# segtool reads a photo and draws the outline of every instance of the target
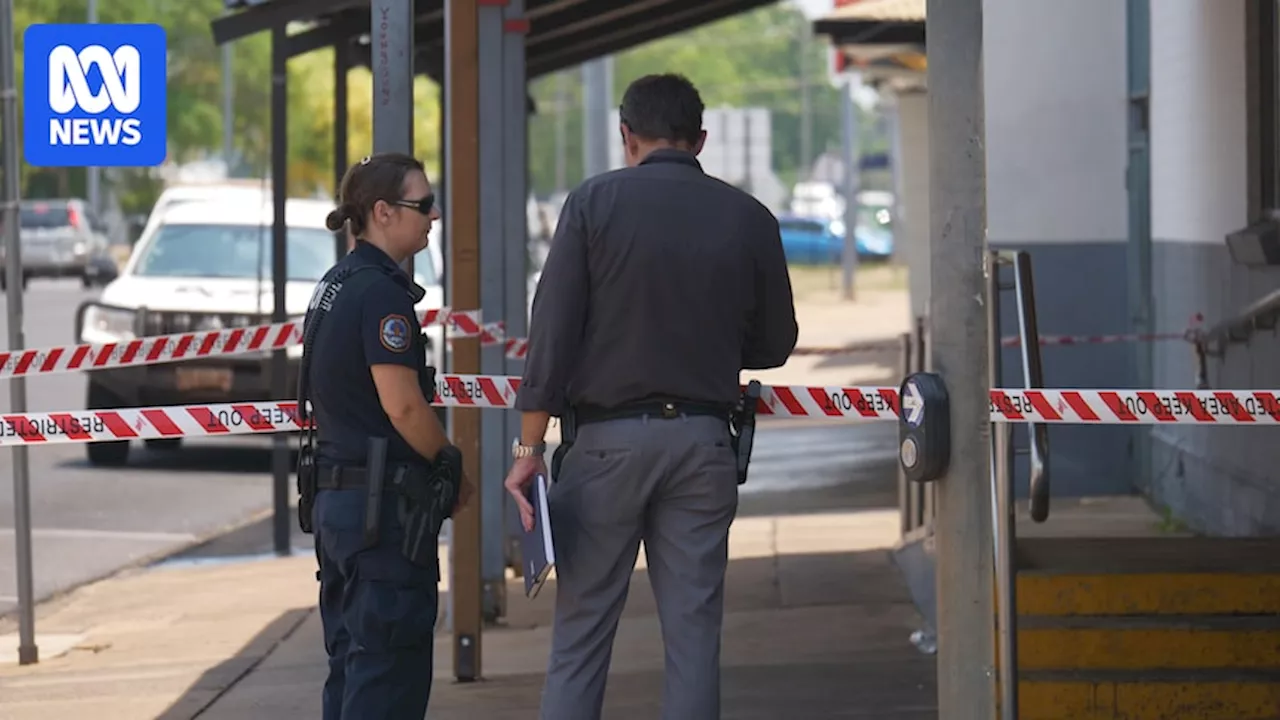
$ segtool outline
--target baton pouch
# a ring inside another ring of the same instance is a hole
[[[366,463],[367,476],[364,528],[364,548],[372,548],[378,544],[380,531],[381,507],[386,470],[386,453],[388,442],[385,437],[371,437],[369,441]]]

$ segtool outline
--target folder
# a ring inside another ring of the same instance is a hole
[[[544,474],[537,474],[526,495],[534,510],[534,527],[528,531],[522,530],[521,549],[526,596],[531,599],[536,597],[549,576],[555,564],[555,554],[549,515],[548,495],[549,485],[547,478]]]

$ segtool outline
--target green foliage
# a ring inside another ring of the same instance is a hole
[[[222,154],[223,102],[222,49],[214,44],[209,22],[223,12],[222,0],[133,0],[129,2],[99,1],[99,22],[155,22],[165,27],[168,41],[168,108],[169,162],[182,163]],[[333,194],[333,51],[322,50],[290,60],[288,70],[288,180],[292,195]],[[268,32],[237,40],[232,46],[233,124],[233,151],[239,158],[237,176],[267,177],[270,166],[271,44]],[[86,22],[88,0],[15,0],[15,12],[19,114],[21,118],[23,28],[35,23]],[[415,91],[416,151],[433,172],[439,167],[440,116],[437,87],[428,80],[418,79]],[[372,78],[365,69],[350,72],[348,156],[355,160],[371,148]],[[117,168],[103,174],[103,182],[112,184],[126,213],[147,212],[164,185],[153,169]],[[23,197],[85,196],[86,174],[83,168],[34,168],[22,166]]]
[[[615,56],[613,102],[616,106],[630,81],[649,73],[679,72],[696,84],[707,107],[765,107],[771,110],[773,169],[787,185],[798,179],[799,171],[825,151],[839,149],[841,138],[840,93],[828,82],[826,41],[811,35],[809,21],[789,4],[779,3],[625,51]],[[566,189],[582,180],[582,88],[577,69],[534,81],[531,87],[539,112],[530,122],[530,177],[533,191],[544,194],[556,190],[556,115],[563,113],[565,148],[564,164]],[[801,158],[803,83],[809,86],[812,144],[809,158]],[[871,117],[863,117],[862,151],[877,152],[886,146]],[[562,88],[566,96],[557,97]]]

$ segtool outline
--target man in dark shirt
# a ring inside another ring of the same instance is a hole
[[[780,367],[793,351],[798,331],[777,219],[751,196],[703,173],[696,156],[703,146],[702,102],[695,88],[681,76],[642,77],[627,89],[620,111],[620,129],[629,167],[588,179],[567,198],[534,299],[526,371],[515,402],[522,415],[522,435],[513,451],[516,461],[505,483],[529,529],[534,515],[525,493],[534,474],[546,473],[544,436],[550,417],[573,418],[579,431],[549,495],[557,563],[557,594],[552,649],[542,703],[543,720],[599,719],[614,635],[642,539],[661,620],[667,659],[663,719],[708,720],[720,717],[719,654],[729,527],[738,507],[737,475],[727,416],[740,395],[740,370]]]

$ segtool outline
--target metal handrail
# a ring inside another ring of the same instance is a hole
[[[1207,359],[1211,355],[1221,355],[1228,344],[1247,341],[1257,329],[1274,329],[1280,316],[1280,290],[1272,292],[1252,303],[1235,315],[1207,328],[1197,328],[1188,331],[1187,337],[1195,346],[1197,370],[1197,386],[1201,389],[1209,389]]]
[[[1044,387],[1043,369],[1037,319],[1031,258],[1028,252],[1020,251],[1015,253],[1014,262],[1015,290],[1017,301],[1021,355],[1025,385],[1029,389],[1039,389]],[[1029,429],[1029,505],[1031,519],[1036,522],[1043,522],[1048,518],[1050,503],[1050,478],[1048,468],[1048,425],[1043,423],[1032,423]]]

